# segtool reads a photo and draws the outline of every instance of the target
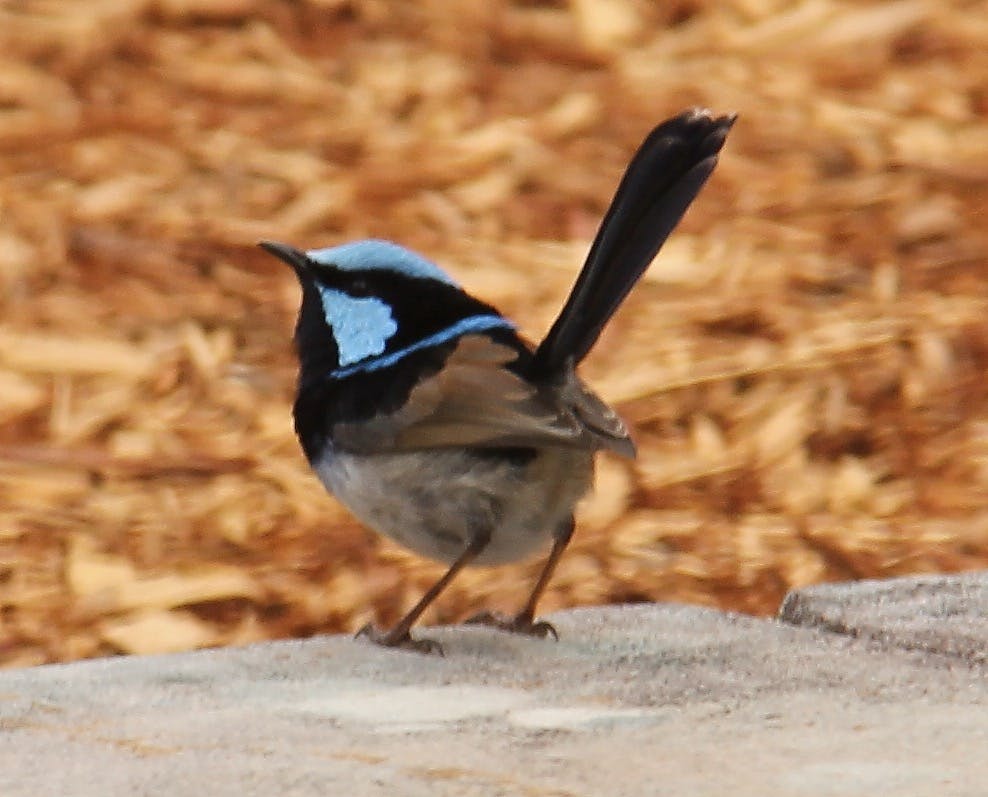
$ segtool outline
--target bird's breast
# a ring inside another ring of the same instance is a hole
[[[473,535],[490,535],[489,544],[473,563],[493,565],[517,561],[544,548],[558,528],[569,520],[580,497],[588,490],[592,476],[593,452],[584,450],[550,447],[534,449],[534,457],[520,456],[518,451],[506,452],[503,457],[491,452],[456,448],[381,454],[355,454],[327,448],[312,465],[324,485],[363,523],[419,554],[448,564],[457,559]]]

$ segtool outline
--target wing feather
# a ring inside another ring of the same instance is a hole
[[[505,367],[517,358],[517,351],[484,335],[466,335],[462,337],[440,371],[415,386],[402,410],[355,424],[336,424],[333,430],[333,440],[343,448],[366,453],[464,446],[486,447],[562,445],[588,449],[609,448],[630,457],[634,451],[623,425],[614,413],[573,375],[571,384],[559,390],[540,390]]]

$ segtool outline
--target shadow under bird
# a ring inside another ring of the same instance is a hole
[[[636,450],[621,419],[574,372],[711,174],[734,118],[694,108],[661,123],[647,136],[629,165],[566,303],[543,341],[534,348],[519,337],[513,323],[488,304],[470,295],[434,263],[393,243],[371,239],[308,252],[267,240],[259,245],[294,268],[303,292],[295,339],[301,367],[294,410],[295,428],[306,457],[323,484],[363,523],[421,555],[450,564],[448,571],[392,629],[383,631],[369,625],[358,633],[382,645],[442,653],[437,642],[411,637],[409,629],[464,566],[514,562],[552,544],[548,558],[524,607],[514,616],[484,613],[471,620],[534,636],[556,635],[550,623],[535,619],[536,606],[573,532],[575,505],[591,486],[595,453],[603,448],[630,459]]]

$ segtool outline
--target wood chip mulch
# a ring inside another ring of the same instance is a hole
[[[289,417],[295,367],[289,339],[299,296],[291,274],[254,246],[260,237],[315,247],[374,234],[423,251],[539,338],[563,300],[629,155],[652,124],[692,104],[741,113],[716,174],[584,368],[585,377],[632,422],[641,454],[635,464],[601,457],[596,492],[583,507],[575,540],[543,602],[543,610],[611,601],[682,601],[767,615],[790,588],[822,581],[985,568],[988,557],[988,2],[840,2],[581,0],[546,2],[400,0],[97,0],[85,3],[24,0],[0,8],[0,665],[20,666],[123,652],[155,652],[353,629],[372,619],[392,622],[442,570],[364,531],[310,476],[293,436]],[[539,564],[532,563],[464,574],[425,619],[447,623],[483,607],[509,609],[522,599]]]

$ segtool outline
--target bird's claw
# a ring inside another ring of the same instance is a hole
[[[389,631],[382,631],[369,623],[357,631],[354,638],[366,638],[373,643],[384,647],[408,650],[429,655],[434,654],[444,656],[443,648],[439,642],[427,638],[413,639],[407,631],[395,633],[399,629],[393,629]]]
[[[541,638],[546,638],[551,636],[554,640],[558,640],[558,633],[552,624],[543,620],[536,620],[526,613],[510,616],[495,612],[483,611],[466,620],[466,624],[486,625],[503,631]]]

